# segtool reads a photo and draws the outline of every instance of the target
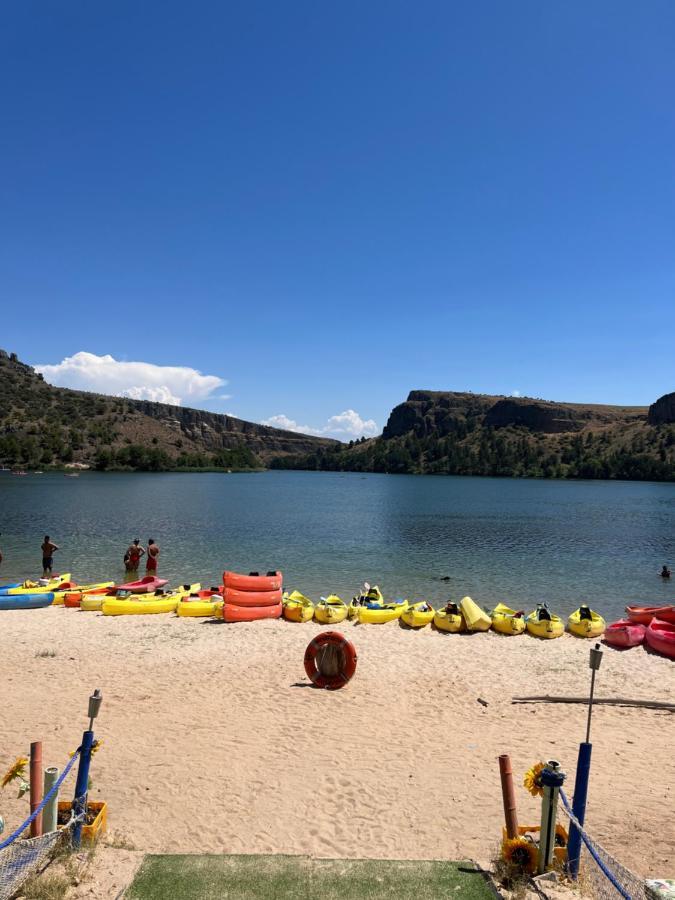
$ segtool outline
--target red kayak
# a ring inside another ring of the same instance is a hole
[[[115,593],[118,591],[127,591],[134,594],[147,593],[152,593],[169,583],[167,579],[161,579],[154,576],[147,575],[140,580],[128,583],[116,585],[113,587],[106,589],[106,592]]]
[[[675,659],[675,625],[658,619],[654,619],[646,630],[645,639],[648,646],[652,649],[661,654],[669,657]]]
[[[280,601],[278,604],[270,606],[248,607],[236,606],[225,603],[223,607],[223,618],[225,622],[244,622],[270,618],[279,619],[282,614],[282,604]]]
[[[249,591],[235,590],[225,586],[223,595],[225,604],[243,607],[252,607],[275,606],[282,602],[282,590],[256,591]]]
[[[263,576],[258,573],[250,573],[246,575],[225,570],[223,573],[223,583],[226,588],[241,591],[259,592],[276,591],[282,589],[282,573],[277,571],[273,572],[269,572]]]
[[[671,623],[675,624],[675,606],[651,606],[647,607],[639,606],[627,606],[626,611],[631,622],[645,625],[649,625],[654,618]]]
[[[637,646],[643,643],[645,638],[646,627],[641,624],[633,622],[628,619],[622,619],[607,626],[604,635],[604,641],[609,645],[620,648],[628,648]]]

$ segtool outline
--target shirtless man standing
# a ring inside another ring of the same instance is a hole
[[[52,575],[53,559],[53,553],[60,549],[50,539],[49,535],[45,535],[44,540],[41,546],[42,555],[43,577],[47,577]]]
[[[156,573],[158,566],[158,558],[160,553],[160,549],[153,539],[149,539],[148,541],[146,565],[146,573]]]
[[[125,554],[124,559],[125,567],[128,572],[136,572],[138,569],[140,560],[146,551],[140,544],[139,539],[135,539],[128,548]]]

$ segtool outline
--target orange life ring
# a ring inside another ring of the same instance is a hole
[[[304,659],[305,671],[315,686],[332,690],[340,689],[350,681],[356,670],[357,660],[356,650],[353,644],[340,633],[332,631],[327,631],[316,636],[306,648]],[[317,669],[316,658],[319,652],[328,645],[332,645],[341,649],[344,655],[344,662],[340,671],[333,676],[325,676]]]

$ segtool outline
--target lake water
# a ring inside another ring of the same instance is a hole
[[[56,570],[70,570],[78,580],[125,579],[121,556],[131,539],[153,537],[161,546],[160,573],[176,582],[201,580],[204,586],[220,583],[223,568],[241,571],[282,569],[288,589],[296,587],[314,598],[333,591],[349,599],[364,579],[380,585],[387,595],[443,601],[469,595],[486,607],[501,599],[520,609],[545,599],[558,612],[567,614],[585,599],[608,616],[618,616],[627,602],[667,603],[675,596],[675,583],[665,583],[656,575],[664,562],[675,568],[675,485],[631,482],[576,482],[478,478],[399,476],[275,471],[251,474],[138,474],[84,473],[77,479],[54,473],[21,477],[0,473],[1,547],[5,558],[0,570],[0,583],[36,576],[40,565],[40,543],[45,532],[62,548],[56,555]]]

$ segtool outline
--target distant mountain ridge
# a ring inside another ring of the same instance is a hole
[[[33,368],[17,359],[16,355],[0,350],[0,460],[4,465],[34,467],[79,463],[101,469],[116,468],[163,470],[174,468],[261,468],[274,459],[306,455],[319,449],[326,449],[339,443],[327,438],[319,438],[253,423],[230,416],[185,407],[78,391],[50,386]]]
[[[408,473],[543,477],[556,478],[610,478],[675,481],[675,393],[664,395],[649,407],[554,402],[533,398],[484,395],[469,392],[410,391],[407,399],[392,410],[381,437],[329,448],[319,448],[304,459],[274,460],[275,467]]]

